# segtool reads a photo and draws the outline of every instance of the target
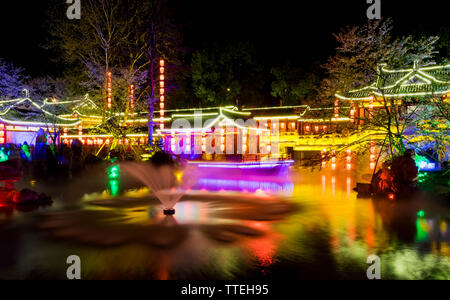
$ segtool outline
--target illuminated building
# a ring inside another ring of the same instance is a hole
[[[316,154],[320,158],[321,153],[325,148],[327,153],[333,149],[345,149],[356,142],[366,145],[371,152],[368,157],[369,162],[365,164],[370,170],[379,158],[374,142],[384,140],[385,133],[372,129],[360,130],[365,123],[385,107],[378,91],[382,89],[387,97],[400,105],[407,99],[417,97],[428,96],[448,102],[450,91],[450,66],[435,66],[419,68],[417,64],[412,69],[398,70],[390,70],[383,66],[379,69],[387,78],[385,86],[376,88],[375,83],[359,89],[336,95],[336,100],[327,107],[313,107],[306,105],[266,107],[244,107],[240,109],[233,106],[181,109],[167,107],[166,94],[166,62],[161,60],[159,66],[159,108],[155,109],[153,118],[155,136],[164,139],[167,152],[175,150],[194,159],[197,152],[206,153],[213,144],[216,153],[234,152],[255,160],[269,157],[273,159],[307,161]],[[34,132],[46,126],[51,118],[55,126],[49,126],[61,131],[61,142],[69,143],[75,139],[86,139],[86,145],[97,147],[109,143],[123,145],[143,145],[147,143],[148,131],[148,111],[135,111],[134,85],[129,87],[130,112],[118,113],[109,112],[106,121],[113,120],[127,132],[125,137],[114,142],[114,136],[105,129],[101,135],[92,129],[102,128],[105,117],[101,109],[87,96],[81,99],[66,101],[52,101],[34,102],[29,99],[19,99],[0,102],[0,142],[21,142],[12,137],[11,131]],[[331,168],[352,169],[356,158],[347,153],[339,157],[337,162],[329,164],[322,158],[322,165]],[[186,120],[191,129],[184,131],[170,128],[179,120]],[[252,132],[257,128],[263,130],[256,134],[256,153],[253,148],[255,143],[252,139]],[[209,146],[208,134],[213,130],[217,137]],[[214,159],[224,159],[223,155],[214,155]],[[254,120],[252,124],[244,123],[249,120]],[[243,120],[244,124],[239,124],[236,120]],[[199,124],[193,122],[196,116]]]

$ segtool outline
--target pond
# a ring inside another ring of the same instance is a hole
[[[358,198],[353,189],[357,181],[357,174],[293,169],[285,176],[271,176],[221,179],[204,177],[190,178],[185,195],[177,205],[175,216],[165,216],[158,201],[147,188],[125,176],[109,181],[103,169],[91,169],[68,183],[20,182],[18,188],[28,188],[51,195],[54,201],[52,206],[26,211],[0,203],[0,279],[66,279],[67,257],[74,254],[80,257],[83,279],[281,279],[366,279],[367,257],[376,253],[381,259],[382,279],[450,279],[450,208],[423,195],[405,201]]]

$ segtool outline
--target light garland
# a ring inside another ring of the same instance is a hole
[[[112,73],[108,71],[106,73],[106,103],[107,109],[112,109]]]
[[[164,131],[165,126],[164,122],[165,108],[165,60],[161,59],[159,64],[160,66],[160,79],[159,83],[160,89],[160,129]]]
[[[129,87],[129,97],[131,113],[131,118],[135,118],[134,117],[135,102],[134,104],[135,97],[135,87],[132,83]]]

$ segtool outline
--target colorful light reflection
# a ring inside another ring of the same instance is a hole
[[[255,193],[261,191],[267,193],[284,193],[289,195],[293,194],[294,188],[294,184],[291,182],[281,183],[269,182],[253,181],[243,180],[223,179],[219,179],[203,178],[198,180],[198,189],[204,189],[210,191],[219,191],[223,190],[228,191],[246,191],[250,193]]]

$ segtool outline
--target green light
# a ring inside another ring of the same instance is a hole
[[[110,180],[109,183],[108,183],[111,196],[115,197],[119,195],[120,191],[120,184],[118,180]]]
[[[3,151],[6,150],[2,147],[0,151],[0,162],[4,162],[9,160],[7,159],[9,159],[7,154]]]
[[[424,218],[425,216],[425,211],[422,210],[418,212],[417,215],[419,218]]]
[[[107,169],[108,178],[112,180],[115,180],[119,178],[120,176],[120,166],[118,165],[113,165]]]
[[[429,229],[426,220],[424,219],[419,218],[416,222],[416,234],[415,238],[416,242],[424,242],[428,240],[428,235]]]
[[[423,172],[420,172],[418,176],[418,181],[419,183],[423,183],[427,181],[428,177],[428,174]]]

